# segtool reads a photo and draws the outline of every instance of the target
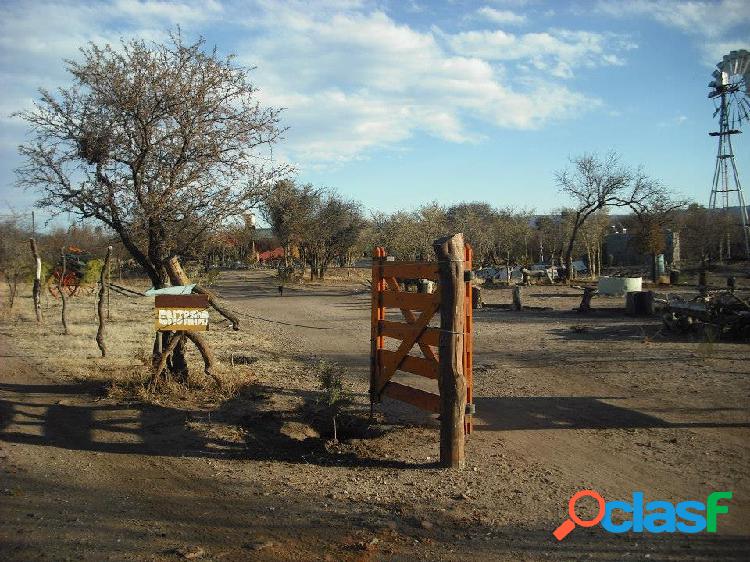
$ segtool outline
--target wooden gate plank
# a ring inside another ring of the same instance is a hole
[[[407,355],[399,362],[398,356],[395,352],[384,349],[380,351],[384,370],[392,376],[394,371],[398,370],[411,373],[431,379],[437,379],[438,369],[438,362],[418,357]]]
[[[411,325],[413,331],[409,337],[404,338],[395,353],[396,357],[386,369],[385,365],[379,376],[378,392],[381,392],[386,383],[393,375],[396,369],[400,368],[401,363],[426,328],[430,320],[437,310],[439,306],[439,302],[432,302],[430,307],[424,311],[414,324]]]
[[[418,343],[419,346],[425,358],[437,361],[437,357],[431,348],[427,345],[423,343]],[[411,310],[401,308],[401,311],[408,324],[414,324],[416,321],[416,316]],[[400,290],[396,278],[390,277],[385,280],[387,286],[389,286],[395,291]],[[439,297],[437,294],[435,298],[439,301]]]
[[[437,299],[435,294],[423,293],[409,293],[401,291],[385,291],[382,293],[383,301],[383,305],[386,307],[423,311],[434,307]]]
[[[421,262],[383,262],[383,275],[387,277],[397,277],[403,279],[429,279],[435,281],[438,279],[438,267],[437,263]]]
[[[401,322],[381,321],[380,325],[381,329],[380,333],[384,336],[390,337],[396,339],[403,339],[413,332],[412,324],[405,324]],[[437,347],[439,344],[439,329],[427,327],[418,340],[418,343],[422,343],[431,346]]]
[[[408,403],[420,409],[440,414],[440,397],[436,394],[411,387],[394,382],[389,382],[384,389],[383,394],[391,398]]]

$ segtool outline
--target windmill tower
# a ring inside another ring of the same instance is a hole
[[[746,50],[732,51],[720,61],[712,75],[714,79],[708,85],[712,90],[707,96],[719,102],[713,117],[719,116],[719,131],[709,133],[710,136],[718,137],[718,148],[709,205],[710,209],[723,209],[726,213],[732,205],[737,204],[739,208],[738,212],[744,238],[745,257],[750,259],[750,235],[747,209],[736,165],[732,144],[732,136],[741,133],[742,121],[750,119],[750,60],[750,53]],[[727,233],[727,248],[729,248],[729,233]]]

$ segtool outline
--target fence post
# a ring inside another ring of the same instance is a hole
[[[372,267],[372,276],[371,289],[372,293],[371,332],[371,362],[370,385],[371,417],[373,413],[372,407],[375,402],[379,402],[377,383],[380,369],[380,357],[379,350],[383,348],[384,339],[380,332],[380,321],[385,319],[384,309],[382,305],[383,277],[382,263],[385,255],[385,249],[381,247],[376,247],[373,252]]]
[[[440,464],[445,467],[460,468],[465,467],[464,436],[464,420],[466,405],[466,383],[463,366],[464,344],[465,300],[464,263],[465,258],[463,234],[458,234],[434,240],[433,247],[437,257],[441,299],[440,309],[441,317],[441,327],[439,343],[439,356],[438,379],[440,398],[441,427],[440,432]]]
[[[42,263],[34,237],[30,239],[31,250],[35,261],[35,273],[33,285],[33,293],[32,291],[34,309],[37,323],[41,322],[41,275]]]

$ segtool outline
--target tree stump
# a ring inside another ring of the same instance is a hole
[[[597,288],[591,287],[585,287],[581,302],[577,311],[582,314],[590,313],[591,309],[591,302],[593,298],[598,292]]]
[[[512,308],[514,310],[519,311],[523,310],[522,298],[521,293],[521,286],[515,286],[513,290],[513,294],[512,299],[513,299]]]

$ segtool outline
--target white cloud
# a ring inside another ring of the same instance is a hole
[[[520,129],[539,128],[552,121],[573,117],[600,103],[549,78],[551,73],[514,76],[510,81],[505,69],[486,53],[462,51],[460,37],[438,31],[422,32],[396,22],[383,12],[344,11],[319,17],[285,7],[268,7],[267,17],[275,23],[272,29],[265,29],[263,21],[252,20],[257,35],[241,46],[240,55],[243,62],[258,66],[257,78],[264,101],[288,107],[285,118],[291,125],[288,138],[293,154],[304,160],[343,160],[356,157],[372,148],[393,146],[420,131],[450,142],[478,142],[482,138],[472,125],[478,121],[497,127]],[[590,42],[592,37],[571,35],[561,31],[548,51],[574,49],[576,42]],[[532,60],[537,67],[545,63],[542,59],[535,60],[528,49],[511,57],[514,63]],[[564,56],[565,61],[577,61],[580,57],[571,53]],[[509,36],[508,44],[514,48],[521,39]],[[571,74],[560,70],[558,63],[551,74]],[[605,46],[598,46],[599,54],[605,54]]]
[[[449,36],[447,40],[455,51],[464,55],[479,57],[486,60],[507,61],[521,61],[539,71],[548,73],[558,78],[572,78],[577,67],[594,68],[600,66],[619,66],[624,64],[623,59],[613,51],[635,48],[635,45],[615,35],[581,31],[554,30],[549,32],[531,33],[517,35],[499,30],[494,31],[468,31]]]
[[[703,52],[703,59],[706,64],[713,65],[726,53],[735,48],[747,48],[750,43],[750,5],[747,0],[721,0],[717,1],[693,0],[687,2],[680,0],[632,0],[626,1],[600,0],[597,7],[600,12],[617,17],[647,17],[667,26],[672,27],[699,38],[701,48]]]
[[[522,34],[470,31],[452,34],[435,29],[423,31],[402,23],[360,1],[337,0],[311,4],[301,0],[282,2],[259,0],[253,3],[182,2],[119,0],[103,5],[50,3],[28,11],[22,4],[9,9],[0,25],[0,63],[6,83],[14,86],[5,90],[0,110],[27,105],[37,86],[53,87],[67,82],[61,59],[76,56],[76,49],[88,41],[118,43],[120,36],[161,40],[169,28],[179,23],[188,35],[213,23],[216,29],[231,24],[233,32],[217,39],[222,50],[235,50],[241,63],[258,68],[252,75],[263,103],[285,107],[284,122],[290,126],[286,143],[276,150],[305,166],[363,157],[374,148],[397,148],[420,132],[450,142],[480,142],[487,127],[534,129],[555,121],[576,117],[602,103],[563,83],[580,69],[623,64],[622,53],[632,47],[619,36],[566,30]],[[15,125],[2,134],[18,135]]]
[[[493,23],[516,25],[526,23],[526,16],[518,14],[509,10],[500,10],[487,6],[478,9],[476,13],[483,18]]]
[[[737,27],[747,25],[750,21],[750,11],[747,0],[693,1],[673,0],[630,0],[626,2],[621,1],[601,0],[598,5],[599,10],[605,13],[616,16],[626,16],[631,15],[648,16],[664,24],[681,29],[686,32],[700,34],[709,37],[718,37]]]

